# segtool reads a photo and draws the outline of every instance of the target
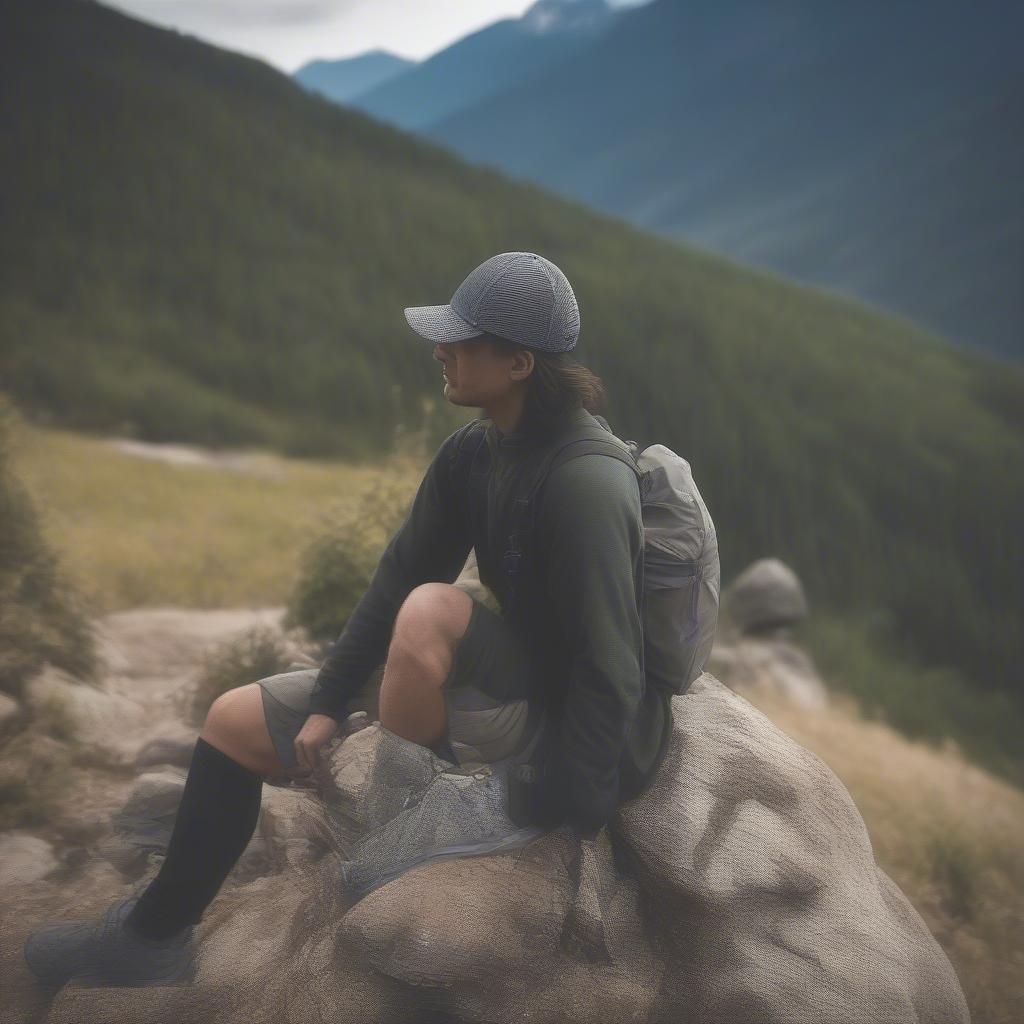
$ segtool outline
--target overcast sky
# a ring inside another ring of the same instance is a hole
[[[532,5],[532,0],[310,0],[107,0],[103,2],[151,23],[174,28],[213,44],[261,58],[289,74],[309,59],[349,57],[369,49],[382,48],[408,58],[421,60],[465,35],[504,17],[517,17]],[[646,0],[610,0],[613,6],[630,6]]]

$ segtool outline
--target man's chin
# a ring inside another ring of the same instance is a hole
[[[467,404],[458,394],[456,390],[452,388],[451,384],[446,384],[443,391],[443,395],[446,400],[452,404],[460,406],[463,406]]]

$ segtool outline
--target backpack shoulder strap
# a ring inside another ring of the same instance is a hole
[[[508,543],[503,555],[503,570],[508,578],[514,595],[516,578],[521,570],[524,542],[533,535],[536,525],[538,496],[551,471],[570,459],[594,452],[616,458],[631,467],[636,475],[642,496],[645,490],[646,474],[639,466],[633,454],[633,444],[624,442],[616,437],[594,437],[593,428],[588,425],[564,440],[549,453],[541,463],[525,495],[515,499],[512,508]]]
[[[531,505],[536,505],[535,499],[552,471],[563,463],[586,454],[597,453],[615,458],[629,466],[634,471],[643,496],[646,489],[646,471],[639,466],[635,454],[635,442],[624,442],[615,435],[602,437],[594,435],[592,428],[584,428],[585,432],[568,438],[554,450],[550,454],[541,465],[527,496],[527,502]]]
[[[606,454],[623,462],[633,470],[639,481],[645,473],[639,466],[634,456],[629,450],[622,447],[623,442],[615,440],[593,437],[586,437],[571,441],[559,448],[544,471],[544,478],[558,466],[572,459],[585,454],[595,453]],[[538,484],[543,482],[543,478]]]
[[[647,471],[640,467],[636,459],[637,445],[634,441],[625,442],[613,435],[607,438],[595,437],[589,428],[585,436],[572,437],[561,444],[543,461],[526,497],[517,498],[513,504],[511,530],[503,557],[503,571],[508,582],[511,605],[515,609],[519,593],[519,575],[522,565],[523,547],[535,534],[539,493],[550,472],[558,465],[585,454],[597,453],[616,458],[631,467],[636,474],[642,502],[650,481]],[[642,558],[640,565],[640,613],[642,622],[645,614],[646,597],[645,566],[646,558]],[[639,656],[641,671],[645,671],[645,651],[642,643]]]

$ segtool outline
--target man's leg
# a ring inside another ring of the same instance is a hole
[[[155,939],[168,936],[199,920],[253,835],[258,818],[264,776],[279,777],[287,774],[270,737],[260,683],[252,683],[227,691],[212,704],[197,742],[163,865],[129,916],[129,923],[141,934]],[[448,584],[431,583],[414,589],[398,612],[380,694],[380,720],[386,727],[455,761],[446,740],[447,716],[442,687],[451,670],[454,651],[469,622],[474,600],[463,590]]]
[[[158,873],[141,895],[128,917],[128,925],[147,938],[166,938],[198,922],[253,836],[260,811],[264,775],[278,776],[286,772],[273,747],[263,711],[259,683],[252,683],[226,692],[213,703],[194,749],[189,771],[164,860]]]
[[[448,717],[443,688],[452,671],[456,650],[467,630],[474,607],[473,598],[464,590],[451,584],[433,582],[414,588],[403,603],[396,617],[381,685],[379,701],[379,718],[383,726],[406,739],[433,749],[447,759],[456,760],[447,740]]]
[[[258,683],[230,691],[215,701],[196,744],[164,861],[156,876],[138,897],[133,893],[115,900],[98,918],[90,921],[55,922],[33,930],[26,940],[23,955],[30,970],[42,981],[57,985],[83,973],[101,984],[154,984],[190,978],[192,967],[191,926],[196,924],[253,835],[260,810],[263,771],[279,775],[285,769],[276,758],[261,706]]]

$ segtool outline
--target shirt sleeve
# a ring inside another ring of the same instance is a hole
[[[427,582],[453,582],[464,568],[472,543],[449,472],[450,458],[460,427],[444,441],[433,458],[421,482],[406,518],[387,544],[368,588],[345,623],[345,628],[321,665],[309,701],[309,712],[340,717],[347,702],[360,691],[375,668],[385,661],[395,619],[404,599],[417,586]]]
[[[557,735],[553,740],[541,799],[553,821],[567,821],[584,835],[593,835],[606,822],[619,802],[619,765],[628,730],[643,697],[644,683],[641,655],[643,639],[639,585],[643,555],[643,530],[640,494],[634,471],[615,458],[590,452],[556,467],[547,480],[538,531],[546,566],[546,588],[559,631],[571,653],[571,667]]]

